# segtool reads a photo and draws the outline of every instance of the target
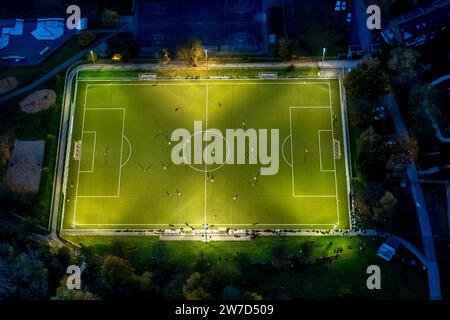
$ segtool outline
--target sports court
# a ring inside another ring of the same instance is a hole
[[[265,51],[263,9],[261,0],[163,0],[161,1],[136,1],[136,10],[137,24],[136,37],[144,54],[150,54],[162,48],[173,49],[179,44],[191,38],[199,38],[205,47],[211,51],[228,51],[254,53]]]
[[[65,197],[62,223],[63,229],[79,228],[112,229],[151,229],[190,226],[195,228],[207,225],[211,227],[275,229],[349,228],[349,217],[345,147],[338,80],[299,79],[295,80],[155,80],[141,81],[134,79],[116,81],[79,77],[74,92],[72,130],[65,182]],[[174,143],[170,136],[175,129],[184,128],[192,132],[194,121],[201,121],[204,130],[214,128],[224,132],[228,129],[279,129],[279,169],[276,175],[260,175],[261,164],[232,164],[217,165],[172,163],[171,153]]]

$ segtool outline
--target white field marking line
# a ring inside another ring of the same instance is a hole
[[[262,82],[268,80],[261,80],[261,82],[235,83],[232,85],[254,85],[258,84],[273,85],[321,85],[325,83],[314,78],[302,78],[308,80],[316,80],[313,82],[280,82],[274,83]],[[302,196],[294,196],[294,177],[293,154],[292,124],[291,113],[291,108],[331,108],[330,106],[304,107],[294,107],[289,108],[290,118],[291,153],[292,169],[292,175],[293,197],[304,197]],[[150,83],[104,83],[103,86],[140,86],[144,85],[147,86],[153,85]],[[116,198],[120,196],[78,196],[79,167],[78,172],[76,194],[76,199],[79,198]],[[83,114],[83,121],[82,128],[84,128],[84,123],[87,95],[87,91],[90,84],[87,84],[85,91],[85,100]],[[190,83],[175,84],[165,83],[160,83],[157,85],[176,86],[182,85],[191,86],[193,85]],[[88,108],[88,110],[100,110],[104,109],[108,110],[115,109],[125,109],[123,108]],[[95,82],[106,82],[103,80],[95,80],[81,79],[78,81]],[[206,178],[205,180],[205,221],[206,219]],[[291,224],[294,225],[333,225],[331,224]],[[76,202],[75,204],[73,222],[75,223]],[[186,81],[183,79],[173,79],[169,81]],[[214,83],[214,85],[229,85],[223,83]],[[120,183],[121,171],[120,169],[119,184],[119,191],[120,189]],[[289,224],[271,224],[274,225],[291,225]],[[307,197],[323,197],[322,196],[312,196],[304,196]],[[236,79],[223,79],[226,80],[236,81]],[[138,81],[135,79],[130,79],[130,81]],[[228,224],[215,224],[218,225],[230,225]],[[140,225],[151,225],[149,224],[137,224]],[[125,120],[125,116],[123,117],[123,124]],[[209,80],[201,79],[203,81],[207,81]],[[326,195],[324,197],[332,197],[327,195]],[[75,224],[79,226],[84,224]],[[205,86],[209,86],[206,82]],[[96,226],[100,224],[92,224]],[[123,224],[127,226],[131,224]],[[236,226],[240,224],[232,224]],[[160,224],[152,224],[155,225],[162,225]],[[241,224],[244,225],[251,225],[249,224]],[[122,149],[121,151],[121,158],[122,156]],[[122,142],[122,148],[123,146],[123,140]],[[329,81],[328,86],[330,87]]]
[[[77,207],[78,191],[79,183],[80,169],[81,161],[78,161],[77,177],[76,184],[75,197],[74,202],[75,200],[74,206],[74,210],[72,222],[73,225],[76,225],[76,215]],[[86,84],[85,89],[84,100],[83,111],[82,124],[81,133],[85,132],[84,131],[85,114],[87,105],[87,96],[88,92],[89,84]],[[80,160],[82,156],[82,149],[81,147],[80,154]],[[81,137],[82,139],[82,134]]]
[[[70,101],[73,100],[69,98],[69,105],[70,103],[69,111],[69,125],[67,133],[66,159],[64,162],[63,176],[62,189],[63,194],[67,197],[67,186],[69,175],[70,161],[71,147],[71,143],[73,139],[72,135],[73,133],[73,128],[75,108],[75,102],[77,98],[78,88],[78,71],[75,76],[75,80],[74,101]],[[63,229],[64,220],[66,205],[65,199],[63,199],[61,208],[62,212],[60,225],[60,229]],[[64,87],[64,94],[62,106],[61,117],[61,121],[63,121],[65,101],[68,88]],[[58,144],[57,148],[58,152],[58,159],[60,158],[59,152],[62,141],[58,138]],[[53,214],[53,205],[54,203],[52,199],[51,218]],[[50,231],[51,220],[49,218],[49,229]],[[57,178],[56,171],[55,169],[55,183]],[[62,129],[62,122],[60,122],[60,126]],[[74,206],[76,203],[76,197],[74,201],[75,201]],[[71,96],[71,89],[69,93]]]
[[[313,224],[309,223],[309,224],[304,223],[294,224],[287,224],[279,223],[281,224],[273,223],[272,224],[266,223],[258,223],[258,226],[334,226],[336,223],[317,224]],[[168,223],[150,224],[136,224],[130,223],[132,224],[77,224],[77,226],[159,226],[168,225]],[[245,224],[239,224],[235,223],[225,224],[221,223],[217,224],[215,222],[214,226],[251,226],[251,223]],[[105,231],[109,229],[85,229],[93,232],[98,231]],[[192,226],[202,227],[204,224],[189,224]],[[185,224],[172,224],[175,226],[185,226]],[[74,229],[62,229],[65,231],[70,231],[74,232]]]
[[[321,133],[324,132],[330,132],[333,130],[318,130],[318,137],[319,151],[319,155],[320,171],[323,172],[335,172],[335,170],[330,170],[328,169],[324,170],[322,164],[322,159],[321,142]]]
[[[295,195],[292,197],[299,198],[334,198],[337,196],[335,195]]]
[[[85,109],[89,111],[102,110],[123,110],[126,108],[120,107],[113,107],[109,108],[103,107],[94,107],[92,108],[87,108]]]
[[[284,147],[286,142],[291,136],[292,135],[288,135],[284,140],[282,144],[281,151],[283,158],[287,164],[291,167],[292,167],[292,164],[288,162],[288,161],[285,156],[284,151]]]
[[[80,173],[91,173],[94,171],[95,165],[95,160],[96,142],[96,131],[84,131],[82,134],[82,135],[87,134],[94,134],[94,141],[92,158],[91,165],[91,170],[80,170]],[[81,147],[82,150],[83,146],[83,144]],[[83,137],[82,140],[84,140]],[[81,157],[80,160],[81,162]]]
[[[336,203],[337,223],[338,226],[340,223],[339,203],[338,192],[337,178],[336,165],[336,160],[334,156],[333,155],[334,171],[335,169],[334,176],[335,183]],[[328,81],[329,93],[330,113],[330,122],[332,133],[332,137],[333,145],[335,140],[333,126],[333,117],[331,91],[330,81],[329,83]],[[334,149],[334,144],[333,147]]]
[[[92,195],[94,196],[88,195],[79,195],[81,196],[76,197],[80,199],[87,198],[96,198],[100,199],[107,198],[117,198],[120,196],[116,195],[110,195],[102,196]]]
[[[329,106],[292,106],[289,108],[296,109],[328,109],[331,107]]]
[[[298,107],[290,107],[289,109],[290,121],[291,145],[291,149],[292,169],[292,176],[293,196],[295,198],[332,198],[336,197],[337,199],[337,194],[333,195],[296,195],[295,192],[295,186],[294,171],[294,167],[293,146],[292,125],[292,109],[298,109]],[[314,107],[301,107],[305,109],[307,108],[312,109],[316,108]],[[336,184],[336,174],[335,170],[333,170],[335,175],[335,186]],[[331,113],[331,107],[326,107],[329,108]]]
[[[117,197],[120,197],[121,184],[122,168],[123,153],[123,149],[124,139],[123,140],[124,135],[125,123],[126,114],[126,110],[124,107],[123,112],[122,126],[121,143],[120,157],[119,168],[119,179],[118,188]]]
[[[347,189],[346,191],[347,199],[347,203],[349,219],[349,229],[352,225],[352,221],[350,203],[349,195],[348,194],[350,190],[350,175],[349,164],[352,158],[348,157],[349,153],[348,148],[348,140],[347,142],[348,134],[347,136],[348,130],[345,121],[347,118],[347,113],[344,109],[346,105],[346,100],[343,94],[342,89],[342,82],[340,77],[339,79],[339,91],[340,99],[341,107],[340,105],[341,112],[341,116],[342,130],[344,145],[345,156],[344,157],[345,161],[346,179],[346,185]]]
[[[105,85],[114,86],[153,86],[153,83],[149,82],[143,82],[137,79],[119,79],[114,78],[105,80],[87,79],[81,79],[78,81],[91,82],[103,82],[103,84],[95,84],[95,86]],[[185,83],[172,83],[158,82],[158,86],[192,86],[192,83],[186,83],[189,82],[193,82],[195,80],[198,82],[207,82],[208,84],[212,82],[213,85],[229,85],[229,83],[220,83],[227,80],[232,81],[240,81],[236,79],[223,79],[217,80],[211,79],[188,79],[190,80],[182,79],[173,79],[167,80],[163,79],[162,81],[168,81],[179,82],[183,81]],[[293,80],[292,82],[266,82],[269,80],[262,80],[259,82],[239,82],[232,84],[235,85],[297,85],[326,85],[327,82],[323,81],[311,82],[297,81]],[[110,81],[121,82],[125,81],[128,82],[134,82],[132,83],[113,83]],[[198,85],[205,85],[205,83],[199,83]]]
[[[207,222],[207,164],[205,160],[204,185],[204,198],[205,196],[204,203],[204,223],[206,226]],[[205,133],[208,129],[208,104],[209,92],[209,88],[208,84],[206,84],[205,103]]]
[[[131,159],[132,151],[132,147],[130,142],[126,136],[123,136],[123,140],[124,138],[129,146],[129,155],[127,159],[123,165],[122,163],[122,168],[126,166],[126,165],[129,161]]]
[[[275,79],[250,79],[246,78],[240,79],[222,78],[218,79],[211,79],[207,78],[199,79],[191,79],[187,80],[184,78],[161,79],[165,81],[178,82],[182,81],[184,82],[188,81],[197,82],[204,81],[202,82],[210,81],[208,82],[224,81],[228,80],[229,81],[262,81],[260,82],[267,81],[289,81],[289,80],[293,82],[298,81],[302,81],[306,83],[311,83],[303,80],[313,80],[310,82],[317,84],[325,84],[329,80],[338,80],[340,77],[330,78],[326,78],[300,77],[295,77],[293,78],[285,79],[281,78]],[[85,81],[102,82],[111,81],[111,79],[127,79],[123,81],[138,81],[138,78],[134,77],[130,78],[131,77],[112,77],[108,78],[108,77],[103,78],[97,77],[81,77],[78,81],[87,82]]]
[[[122,168],[120,164],[119,163],[119,168],[118,187],[117,194],[115,195],[104,195],[100,196],[96,195],[87,195],[79,196],[77,193],[77,198],[119,198],[120,196],[121,182]],[[124,130],[125,118],[126,113],[125,108],[88,108],[86,109],[91,111],[98,110],[119,110],[123,111],[122,120],[122,134],[120,156],[120,163],[122,163],[123,143]],[[79,170],[78,175],[81,174]],[[77,183],[77,187],[78,189],[78,185]],[[84,123],[84,118],[83,121]]]
[[[293,144],[292,125],[292,110],[293,109],[289,108],[289,120],[290,130],[290,134],[291,140],[290,138],[291,150],[291,175],[292,191],[292,195],[294,198],[295,194],[295,190],[294,173],[294,163]]]

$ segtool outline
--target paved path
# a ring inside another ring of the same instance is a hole
[[[433,87],[439,84],[448,80],[450,80],[450,75],[447,75],[443,76],[437,79],[430,84],[433,86]]]
[[[407,173],[416,206],[417,213],[422,237],[423,245],[425,252],[426,264],[428,276],[428,281],[430,296],[430,300],[441,300],[441,293],[439,275],[439,271],[436,257],[432,231],[423,193],[419,183],[418,173],[414,163],[410,163],[407,169]],[[400,114],[397,103],[392,95],[387,95],[384,99],[386,105],[390,111],[392,116],[397,133],[409,138],[408,132]]]

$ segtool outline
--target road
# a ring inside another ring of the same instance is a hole
[[[416,206],[417,214],[420,227],[425,255],[429,289],[431,300],[442,300],[441,293],[439,275],[439,270],[436,257],[432,231],[423,193],[419,183],[418,172],[414,163],[410,163],[407,169],[407,174],[413,196]],[[397,133],[409,138],[408,132],[400,114],[397,103],[392,95],[388,95],[384,99],[385,104],[391,113]]]

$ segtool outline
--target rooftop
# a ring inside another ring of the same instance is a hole
[[[1,36],[0,41],[0,65],[11,64],[31,65],[39,63],[80,30],[70,30],[65,27],[65,22],[63,18],[49,18],[47,19],[34,19],[30,20],[16,19],[0,19],[0,32]],[[86,29],[86,20],[84,18],[79,29]]]

